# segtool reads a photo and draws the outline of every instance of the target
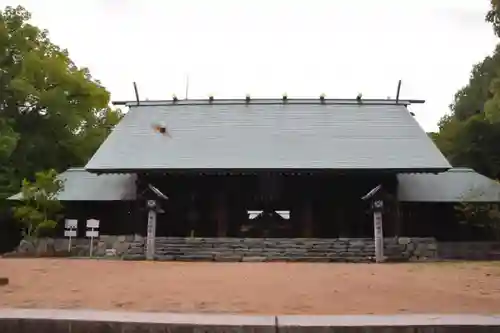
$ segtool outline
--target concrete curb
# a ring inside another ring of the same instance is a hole
[[[306,333],[313,332],[372,333],[401,332],[424,333],[438,332],[443,333],[459,332],[463,333],[500,332],[500,315],[404,315],[382,316],[377,315],[343,316],[313,316],[291,315],[275,316],[204,314],[147,313],[133,312],[120,312],[85,310],[4,309],[0,309],[0,333],[64,333],[95,332],[116,332],[125,333],[142,332],[157,333],[161,332],[178,333],[198,332],[211,333],[224,333],[228,332],[241,333]]]

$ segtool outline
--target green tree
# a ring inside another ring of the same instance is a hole
[[[30,13],[21,7],[6,7],[0,14],[0,49],[5,50],[0,55],[0,127],[7,129],[0,132],[0,155],[8,157],[0,169],[0,195],[5,196],[13,192],[23,178],[32,178],[36,171],[51,169],[62,171],[71,166],[79,166],[84,165],[121,117],[121,111],[109,108],[109,94],[99,81],[94,79],[86,68],[79,68],[71,61],[67,50],[62,49],[50,41],[47,30],[41,30],[29,23]]]
[[[22,196],[20,206],[14,208],[14,217],[19,220],[22,226],[23,234],[24,238],[28,240],[32,240],[38,237],[45,231],[50,230],[56,227],[58,218],[57,213],[63,208],[57,198],[57,196],[64,187],[64,182],[57,177],[57,172],[53,169],[43,172],[36,172],[35,181],[31,182],[26,179],[23,180],[22,187]]]
[[[468,84],[457,92],[454,97],[454,100],[450,107],[453,117],[461,121],[463,121],[470,117],[483,111],[485,102],[493,96],[498,87],[492,84],[493,80],[500,78],[500,45],[497,45],[492,56],[488,56],[482,61],[474,65],[472,69]]]
[[[493,28],[495,33],[499,38],[500,36],[500,0],[490,0],[491,6],[491,10],[487,13],[486,17],[486,21],[492,23]]]
[[[487,57],[479,63],[473,66],[468,84],[461,89],[455,94],[453,102],[450,106],[451,113],[443,117],[439,123],[439,132],[430,135],[453,166],[468,166],[483,174],[492,178],[500,178],[500,129],[500,43],[495,49],[492,55]],[[486,19],[492,23],[496,32],[500,31],[498,17],[500,0],[492,0],[492,9],[487,15]]]

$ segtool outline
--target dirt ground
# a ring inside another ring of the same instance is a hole
[[[0,277],[9,277],[10,285],[0,287],[0,307],[39,308],[72,308],[175,312],[218,312],[276,314],[379,314],[402,313],[500,313],[500,263],[446,263],[377,265],[373,264],[245,263],[185,263],[72,260],[32,259],[0,259]]]

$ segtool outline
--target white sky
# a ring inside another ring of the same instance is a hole
[[[113,100],[134,100],[132,81],[138,82],[141,99],[169,99],[174,92],[180,98],[184,97],[186,73],[190,76],[189,98],[205,98],[212,93],[216,98],[243,97],[248,93],[255,97],[280,97],[285,91],[289,97],[318,97],[322,92],[331,98],[354,98],[359,91],[367,98],[394,97],[398,80],[403,79],[401,98],[426,99],[426,104],[412,107],[420,124],[428,131],[436,129],[436,123],[446,112],[455,92],[467,83],[472,65],[492,53],[497,41],[489,24],[483,22],[490,0],[209,0],[43,0],[19,0],[12,2],[0,0],[0,6],[21,4],[33,13],[33,23],[49,30],[52,41],[69,50],[71,58],[80,66],[84,66],[111,91]]]

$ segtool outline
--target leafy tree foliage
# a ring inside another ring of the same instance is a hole
[[[40,236],[42,232],[55,228],[57,225],[57,213],[63,208],[57,199],[57,195],[64,187],[64,182],[57,178],[57,172],[53,169],[36,173],[34,183],[24,178],[22,186],[22,196],[21,205],[14,208],[14,216],[21,222],[24,238],[30,240]]]
[[[6,7],[0,14],[0,181],[0,198],[16,192],[22,179],[32,178],[36,171],[52,169],[62,171],[71,166],[84,165],[121,117],[121,111],[109,108],[109,93],[100,83],[92,77],[86,68],[79,68],[71,61],[67,50],[62,49],[50,41],[47,30],[41,30],[29,23],[30,13],[21,7]]]
[[[486,21],[492,23],[495,34],[500,37],[500,0],[490,0],[491,4],[491,10],[487,13],[486,17]]]
[[[473,66],[468,84],[457,92],[450,107],[451,113],[443,117],[439,123],[439,133],[434,133],[430,135],[453,166],[468,166],[483,174],[493,178],[500,178],[500,129],[500,45],[498,45],[492,55],[487,57],[481,62]]]
[[[460,222],[466,224],[487,230],[492,235],[494,240],[500,240],[500,209],[498,204],[490,204],[486,203],[482,204],[460,203],[455,208]]]
[[[450,107],[451,113],[443,117],[439,123],[439,133],[430,133],[430,135],[453,166],[468,166],[483,174],[492,178],[500,179],[500,43],[492,54],[479,63],[473,66],[468,84],[457,92]],[[498,205],[464,203],[456,206],[459,218],[464,222],[490,230],[500,239],[500,215]],[[496,35],[500,37],[500,0],[491,0],[491,8],[486,17],[486,21],[491,22]]]

